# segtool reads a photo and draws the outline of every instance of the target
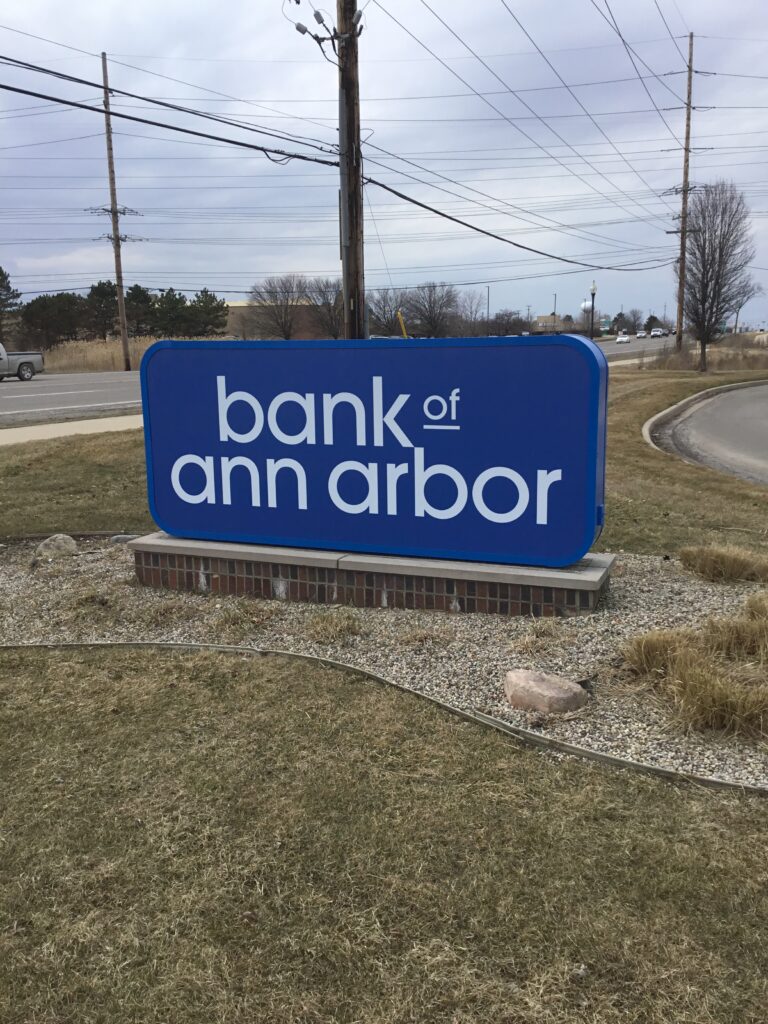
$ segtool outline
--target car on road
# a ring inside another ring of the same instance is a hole
[[[648,336],[646,331],[644,330],[638,330],[636,334],[636,336],[638,339],[647,337]]]
[[[616,339],[616,343],[619,344],[630,343],[631,339],[629,335],[625,333],[620,333]]]
[[[659,328],[653,328],[650,333],[650,338],[657,338],[664,337],[665,333],[663,329]]]
[[[38,373],[44,372],[44,358],[42,352],[8,352],[0,342],[0,382],[6,377],[15,376],[22,381],[29,381]]]

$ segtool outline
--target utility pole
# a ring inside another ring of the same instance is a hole
[[[680,225],[680,251],[678,269],[678,292],[677,305],[676,348],[679,352],[682,348],[683,338],[684,303],[686,279],[686,254],[689,184],[689,170],[692,94],[693,64],[693,32],[689,36],[687,80],[686,119],[681,206]]]
[[[101,52],[102,65],[107,155],[110,196],[110,209],[112,229],[112,238],[114,254],[118,312],[124,367],[125,371],[131,371],[131,366],[126,317],[121,254],[121,241],[117,200],[113,148],[107,60],[106,53]]]
[[[486,332],[489,337],[490,335],[490,285],[486,285],[487,291],[487,305],[486,328]]]
[[[338,45],[339,83],[339,138],[341,237],[344,314],[344,331],[346,339],[362,339],[367,337],[364,273],[362,159],[360,141],[360,123],[358,45],[360,13],[357,7],[357,0],[337,0],[337,15],[336,38]]]

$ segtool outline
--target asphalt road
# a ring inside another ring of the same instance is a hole
[[[140,409],[140,389],[138,372],[105,372],[101,373],[57,374],[43,373],[29,382],[21,382],[14,378],[8,378],[0,382],[0,429],[27,423],[93,418],[103,415],[125,414]]]
[[[695,406],[672,425],[666,433],[666,443],[685,458],[754,482],[768,485],[768,384],[721,393]]]
[[[0,381],[0,428],[29,424],[95,418],[106,415],[122,415],[139,411],[141,402],[138,372],[116,372],[53,374],[45,373],[28,382],[20,382],[15,377]],[[635,360],[645,352],[651,354],[670,344],[670,339],[654,339],[646,338],[619,345],[614,342],[600,343],[609,361]]]

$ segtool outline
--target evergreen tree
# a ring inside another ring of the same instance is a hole
[[[44,349],[52,347],[62,341],[76,339],[89,324],[89,309],[85,297],[72,293],[65,293],[51,295],[40,295],[26,303],[22,308],[21,317],[25,329],[39,346]]]
[[[117,295],[116,285],[110,281],[100,281],[91,286],[86,300],[88,325],[94,333],[106,341],[109,334],[114,329],[118,314]]]
[[[6,328],[8,321],[10,315],[20,307],[20,303],[21,293],[12,287],[9,274],[0,266],[0,342],[3,342],[6,336]]]
[[[140,285],[135,284],[128,289],[125,296],[126,317],[129,334],[133,337],[151,335],[155,328],[155,299],[149,290]]]
[[[154,303],[154,312],[155,330],[158,336],[170,338],[177,337],[188,337],[190,333],[190,321],[188,308],[189,304],[185,295],[170,288],[162,290]]]
[[[226,300],[220,299],[212,292],[204,287],[188,305],[187,309],[189,333],[205,337],[214,335],[226,329],[229,311]]]

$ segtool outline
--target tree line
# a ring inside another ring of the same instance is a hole
[[[475,291],[460,292],[454,284],[427,282],[412,288],[380,288],[369,291],[366,296],[370,335],[402,336],[403,324],[409,336],[426,337],[498,335],[519,333],[528,328],[517,310],[501,310],[488,320],[483,294]],[[248,305],[239,315],[239,329],[243,337],[278,338],[288,340],[312,333],[319,337],[341,338],[345,329],[341,278],[309,278],[296,274],[285,274],[266,278],[251,288]]]
[[[25,343],[47,350],[62,342],[80,339],[105,339],[118,330],[118,310],[116,285],[111,281],[99,281],[91,287],[86,295],[69,292],[42,294],[22,303],[20,293],[12,287],[8,273],[0,267],[0,342],[5,338],[12,325]],[[125,305],[128,331],[131,336],[195,337],[216,335],[226,329],[229,309],[226,301],[204,287],[191,298],[171,288],[154,293],[137,283],[126,290]]]

